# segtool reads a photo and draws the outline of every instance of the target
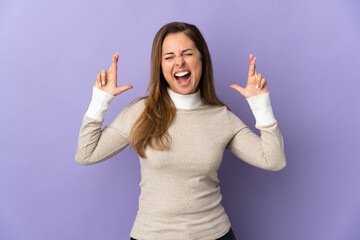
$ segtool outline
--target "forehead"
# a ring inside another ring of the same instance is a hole
[[[182,51],[180,50],[191,48],[196,49],[195,44],[186,34],[182,33],[173,33],[168,35],[167,35],[164,40],[162,46],[162,52],[175,51]]]

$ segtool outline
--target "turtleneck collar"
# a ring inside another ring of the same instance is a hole
[[[197,107],[201,105],[202,103],[201,97],[200,90],[192,94],[187,94],[185,95],[176,93],[171,90],[169,89],[171,88],[167,88],[168,93],[170,97],[174,103],[177,109],[192,109]]]

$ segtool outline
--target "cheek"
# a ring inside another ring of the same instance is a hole
[[[167,64],[163,64],[161,65],[162,69],[163,75],[166,76],[171,74],[171,70]]]
[[[172,80],[171,68],[166,64],[162,64],[161,66],[162,70],[162,74],[168,84],[171,84]]]
[[[196,73],[197,77],[200,79],[202,71],[202,63],[200,59],[198,62],[197,60],[194,64],[194,66]]]

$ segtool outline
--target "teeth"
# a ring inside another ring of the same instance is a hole
[[[182,72],[175,74],[175,76],[180,77],[185,75],[189,73],[188,71],[184,71],[186,72]]]

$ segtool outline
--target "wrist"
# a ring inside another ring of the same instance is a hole
[[[266,92],[261,94],[247,98],[246,99],[248,102],[255,118],[256,120],[256,126],[264,126],[276,122],[275,116],[274,116],[272,108],[270,99],[269,92]]]
[[[93,90],[92,99],[90,103],[89,107],[86,113],[86,115],[94,119],[99,121],[103,121],[104,120],[104,116],[111,102],[115,97],[115,96],[100,89],[93,86]]]

